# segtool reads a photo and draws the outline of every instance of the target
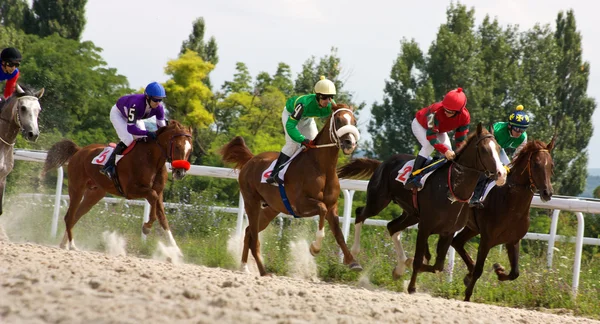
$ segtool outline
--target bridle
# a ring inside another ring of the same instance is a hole
[[[315,148],[321,148],[332,147],[337,146],[335,147],[341,148],[341,144],[340,137],[341,137],[349,133],[355,135],[357,141],[359,140],[360,134],[356,126],[351,124],[345,125],[336,130],[335,127],[335,114],[344,111],[348,112],[354,116],[353,111],[347,108],[340,108],[335,110],[332,115],[330,119],[329,131],[330,141],[333,143],[317,145],[316,144]]]
[[[546,149],[540,149],[529,153],[527,164],[527,165],[523,170],[521,173],[522,175],[527,169],[529,181],[529,189],[534,193],[538,190],[533,178],[531,168],[531,163],[533,156],[534,153],[543,152],[550,154],[550,152]]]
[[[163,151],[163,153],[166,158],[167,162],[170,162],[173,168],[182,168],[186,170],[186,171],[190,169],[190,163],[186,160],[173,160],[174,148],[174,142],[177,137],[183,137],[192,138],[191,134],[187,133],[176,133],[171,136],[169,140],[168,148],[166,151],[159,143],[157,139],[156,143]]]
[[[19,131],[23,129],[20,116],[19,109],[17,108],[16,110],[16,114],[14,114],[14,120],[15,124],[19,127]],[[32,99],[39,100],[37,97],[29,95],[24,95],[26,96],[17,97],[16,100],[18,101],[24,99]],[[5,144],[10,146],[14,146],[16,142],[16,139],[12,144],[7,142],[7,141],[0,136],[0,141]],[[0,117],[0,121],[2,121],[9,124],[10,125],[12,121],[9,119],[7,119]],[[18,103],[15,103],[15,107],[17,107],[18,107]],[[3,105],[8,105],[8,101]]]

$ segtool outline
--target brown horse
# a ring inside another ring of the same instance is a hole
[[[284,180],[285,188],[290,203],[296,215],[303,217],[319,215],[319,228],[316,235],[316,240],[310,245],[310,252],[314,255],[320,252],[323,235],[324,220],[327,219],[329,226],[344,254],[344,263],[354,270],[361,270],[360,265],[355,261],[346,245],[339,223],[337,203],[340,192],[340,186],[336,172],[339,148],[346,154],[351,154],[354,150],[359,136],[353,111],[346,105],[339,104],[333,107],[333,114],[327,120],[323,128],[314,139],[315,144],[322,147],[300,153],[290,164]],[[249,224],[245,232],[242,260],[242,269],[248,272],[247,263],[249,250],[251,250],[261,275],[267,274],[260,255],[259,233],[267,227],[273,218],[280,213],[288,213],[277,187],[261,182],[262,174],[278,156],[276,152],[265,152],[254,156],[247,147],[242,137],[238,136],[223,147],[221,153],[225,162],[236,164],[235,168],[240,170],[238,181],[248,217]]]
[[[498,264],[494,264],[494,269],[500,281],[513,280],[519,276],[518,262],[520,241],[526,234],[530,224],[529,211],[534,192],[539,190],[540,198],[544,201],[549,201],[553,193],[551,178],[554,166],[551,152],[555,144],[556,137],[547,145],[540,141],[529,142],[519,153],[517,158],[511,163],[513,166],[507,178],[507,185],[498,188],[494,187],[487,196],[482,209],[472,208],[464,209],[462,215],[469,217],[466,227],[453,238],[452,245],[463,259],[467,266],[469,271],[464,280],[466,286],[465,301],[469,301],[476,282],[482,273],[485,261],[490,249],[499,244],[505,244],[511,267],[511,272],[507,275],[504,268]],[[466,243],[477,234],[481,234],[476,264],[464,248]]]
[[[0,101],[0,216],[3,211],[2,207],[4,191],[7,177],[14,167],[14,154],[13,150],[19,131],[27,141],[35,142],[39,136],[38,119],[41,108],[39,101],[44,92],[43,87],[39,92],[17,84],[15,93],[4,101]]]
[[[43,174],[68,162],[68,185],[70,201],[65,217],[66,229],[65,235],[61,244],[62,248],[76,249],[73,238],[72,229],[80,218],[108,193],[125,197],[129,199],[145,198],[151,206],[149,221],[142,226],[143,233],[147,235],[157,217],[171,244],[179,249],[172,235],[164,212],[163,197],[163,190],[168,177],[167,169],[165,163],[170,160],[173,170],[173,178],[177,180],[182,179],[190,167],[188,160],[192,150],[192,130],[173,120],[166,126],[157,130],[157,140],[138,140],[129,153],[122,157],[117,166],[117,173],[124,195],[119,192],[112,181],[99,172],[101,165],[92,164],[92,160],[101,153],[105,146],[101,144],[94,144],[81,148],[69,140],[63,140],[53,145],[48,152],[44,167]]]
[[[404,273],[407,258],[399,238],[401,231],[412,225],[419,223],[416,248],[411,279],[408,289],[409,293],[416,292],[416,278],[419,271],[431,272],[442,271],[446,253],[450,246],[454,233],[464,227],[468,219],[461,211],[469,207],[466,204],[472,194],[481,173],[487,173],[489,177],[497,178],[496,183],[501,186],[506,180],[506,171],[499,158],[499,146],[492,135],[479,124],[475,133],[470,135],[465,144],[457,152],[456,158],[450,163],[445,164],[431,174],[424,187],[413,197],[414,192],[404,188],[402,182],[395,180],[400,176],[409,172],[403,165],[415,156],[401,154],[395,155],[383,163],[372,159],[356,159],[342,167],[338,172],[339,178],[353,178],[371,176],[367,190],[367,200],[365,208],[357,208],[355,224],[355,240],[352,249],[354,256],[360,251],[360,233],[362,225],[366,219],[376,215],[392,201],[400,205],[404,212],[386,225],[391,236],[397,252],[398,264],[392,273],[396,279]],[[439,234],[436,262],[433,267],[422,262],[427,246],[427,238],[433,234]]]

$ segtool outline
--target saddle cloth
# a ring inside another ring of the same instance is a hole
[[[108,159],[114,150],[116,146],[113,142],[103,149],[97,156],[93,158],[91,163],[93,164],[100,165],[104,166],[107,163]],[[119,160],[124,156],[122,155],[118,155],[115,160],[115,165],[117,164]]]
[[[302,149],[298,149],[290,158],[287,162],[283,164],[281,170],[280,170],[278,175],[281,180],[284,180],[284,177],[287,170],[292,161],[303,151]],[[265,171],[264,170],[261,176],[261,183],[267,183],[265,179],[269,178],[273,170],[276,163],[276,160],[274,160]]]
[[[399,169],[398,174],[395,179],[395,180],[400,182],[405,185],[410,176],[413,171],[414,159],[408,161]],[[422,172],[423,174],[421,177],[420,182],[424,188],[424,185],[429,176],[440,166],[445,163],[441,161],[436,164],[430,164],[429,160],[428,163]],[[419,191],[423,188],[419,189]]]

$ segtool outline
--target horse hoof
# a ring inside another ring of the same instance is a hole
[[[503,273],[505,270],[505,268],[501,265],[499,263],[495,263],[493,266],[493,270],[498,274],[501,272]]]
[[[320,249],[315,248],[312,242],[309,249],[309,250],[312,256],[315,256],[320,253]]]
[[[468,287],[470,283],[471,279],[469,275],[467,275],[463,278],[463,282],[466,287]]]
[[[409,287],[408,289],[408,293],[411,294],[417,293],[416,292],[416,288],[412,287],[413,288]]]
[[[414,262],[414,258],[408,258],[405,262],[405,266],[409,268],[410,269],[412,269],[412,266]]]
[[[148,235],[150,232],[150,228],[147,228],[143,226],[142,228],[142,232],[144,235]]]
[[[392,277],[394,281],[395,281],[399,280],[402,276],[402,274],[397,273],[395,267],[392,271]]]
[[[349,268],[353,271],[359,272],[363,270],[362,266],[357,262],[355,261],[349,264]]]

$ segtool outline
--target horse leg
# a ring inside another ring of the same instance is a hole
[[[490,248],[488,240],[482,237],[478,250],[477,258],[471,279],[467,286],[465,293],[465,297],[464,301],[470,301],[474,288],[476,282],[480,277],[483,271],[483,269],[487,256],[489,252]]]
[[[408,288],[408,292],[412,294],[416,292],[416,279],[422,265],[423,265],[422,261],[425,253],[424,252],[427,245],[427,240],[430,234],[429,232],[425,232],[425,229],[419,228],[417,236],[416,248],[415,255],[413,262],[413,269],[410,282]]]
[[[319,218],[319,222],[317,231],[315,236],[315,240],[311,243],[309,249],[312,256],[315,256],[320,253],[321,248],[322,246],[322,242],[324,238],[325,235],[324,230],[324,221],[325,221],[324,217],[320,216]]]
[[[388,231],[394,244],[394,247],[396,251],[397,260],[397,264],[392,272],[392,276],[394,280],[398,280],[404,273],[407,267],[413,262],[413,258],[407,258],[406,254],[403,247],[400,237],[402,231],[408,227],[418,223],[418,218],[414,215],[403,212],[400,217],[394,219],[387,224]],[[429,248],[426,246],[427,250]]]
[[[66,213],[64,217],[65,225],[66,227],[65,234],[59,248],[66,248],[75,250],[76,248],[74,244],[72,230],[76,222],[75,215],[81,202],[82,198],[84,194],[84,188],[77,188],[80,187],[72,183],[69,187],[69,206]]]
[[[454,237],[451,244],[455,251],[460,255],[464,262],[467,267],[468,271],[463,280],[464,284],[467,286],[472,277],[473,272],[475,263],[471,257],[468,253],[465,248],[466,243],[472,238],[476,236],[478,233],[470,228],[469,227],[465,227]]]
[[[453,233],[450,234],[440,235],[439,236],[436,253],[436,263],[432,266],[427,264],[423,264],[421,272],[429,272],[433,273],[438,272],[443,270],[445,259],[453,238]],[[429,247],[426,241],[425,254],[429,254]]]
[[[513,280],[517,279],[519,276],[519,269],[518,265],[520,240],[515,243],[511,244],[505,244],[509,258],[509,260],[511,267],[511,272],[507,275],[504,268],[500,264],[496,263],[493,267],[500,281]]]
[[[2,215],[3,211],[3,199],[5,191],[6,180],[6,176],[1,180],[0,181],[0,215]]]
[[[358,262],[354,258],[347,246],[344,238],[343,233],[339,225],[339,217],[337,214],[337,205],[336,207],[331,208],[327,215],[326,215],[329,226],[335,238],[337,243],[340,247],[344,255],[344,264],[347,264],[351,270],[358,271],[362,271],[362,268]]]
[[[168,219],[166,217],[164,209],[163,196],[163,192],[158,193],[158,198],[156,202],[155,214],[159,221],[171,246],[177,248],[177,253],[181,258],[183,255],[174,238],[171,231],[168,223]]]
[[[245,203],[245,210],[248,217],[248,225],[245,232],[244,242],[244,246],[242,254],[242,271],[249,272],[247,265],[249,249],[251,251],[256,263],[261,276],[267,275],[266,268],[265,268],[260,255],[260,251],[259,232],[268,226],[270,220],[268,221],[260,216],[266,216],[260,205],[260,197],[249,197],[243,195]],[[273,211],[273,218],[277,213]]]
[[[366,219],[379,214],[391,201],[387,195],[382,195],[374,190],[368,190],[367,195],[367,199],[365,207],[358,207],[355,212],[356,216],[355,220],[355,224],[354,241],[351,250],[352,255],[356,258],[360,252],[360,235],[364,222]]]

